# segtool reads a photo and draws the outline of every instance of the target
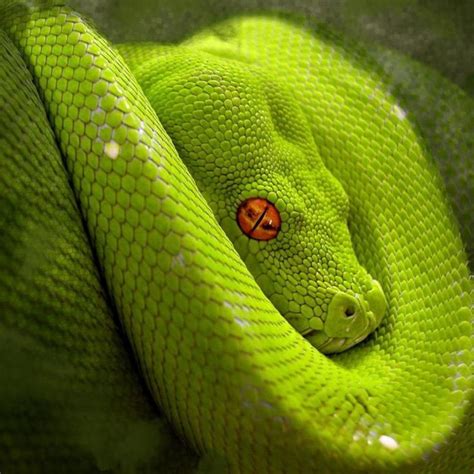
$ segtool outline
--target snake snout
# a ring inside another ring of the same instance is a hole
[[[368,327],[368,322],[364,308],[356,298],[348,293],[338,292],[333,297],[328,307],[328,312],[324,327],[324,331],[328,337],[339,337],[352,338],[356,337],[363,332]]]
[[[323,347],[324,351],[328,353],[342,351],[356,344],[366,338],[380,323],[386,310],[387,305],[384,293],[379,283],[374,279],[370,289],[364,296],[354,295],[340,291],[334,294],[329,305],[323,331],[325,336],[329,338]]]

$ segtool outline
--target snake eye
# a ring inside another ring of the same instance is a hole
[[[280,231],[281,223],[281,219],[280,214],[275,205],[264,198],[255,197],[247,199],[241,203],[237,211],[237,221],[240,228],[244,234],[253,239],[258,240],[270,240],[276,237]]]

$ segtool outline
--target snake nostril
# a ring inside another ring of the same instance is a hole
[[[360,301],[356,297],[344,292],[340,291],[333,296],[328,308],[326,319],[324,325],[324,331],[327,336],[332,337],[340,337],[347,338],[358,337],[363,332],[367,325],[367,319],[363,308]]]
[[[352,317],[355,313],[355,309],[353,307],[350,307],[346,308],[344,313],[347,318]]]

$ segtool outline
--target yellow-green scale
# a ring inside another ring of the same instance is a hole
[[[19,473],[46,469],[50,471],[91,472],[99,466],[115,470],[131,465],[147,471],[168,462],[176,463],[179,456],[185,456],[184,450],[175,446],[167,431],[168,426],[145,390],[129,353],[127,341],[120,331],[102,286],[95,262],[68,179],[42,104],[27,68],[12,42],[0,30],[0,106],[1,148],[0,171],[0,265],[2,269],[0,276],[0,357],[2,364],[0,375],[0,447],[2,470]],[[184,471],[196,462],[190,457],[178,463]]]
[[[199,451],[223,454],[231,466],[243,472],[331,471],[404,468],[420,462],[421,451],[429,450],[458,420],[466,394],[452,383],[468,377],[467,358],[469,322],[469,281],[460,246],[436,186],[438,178],[425,162],[412,127],[391,116],[394,100],[377,87],[373,104],[361,112],[359,83],[373,85],[364,65],[355,67],[336,49],[324,50],[325,41],[315,41],[283,24],[242,22],[249,38],[266,40],[253,51],[267,54],[266,67],[283,66],[307,71],[308,63],[319,64],[320,84],[330,77],[323,95],[321,88],[301,87],[289,70],[300,102],[308,95],[313,105],[302,105],[314,124],[314,133],[323,157],[351,195],[353,239],[360,258],[381,279],[389,294],[390,316],[372,340],[331,361],[313,349],[281,318],[255,284],[215,220],[142,93],[118,55],[77,15],[66,9],[52,9],[17,18],[10,32],[21,48],[38,85],[59,142],[110,291],[150,389],[174,425]],[[280,57],[272,48],[282,40],[300,47],[304,38],[313,46],[306,52]],[[414,186],[418,179],[430,190],[421,211]],[[371,147],[354,139],[364,126],[373,131]],[[411,179],[389,199],[383,186],[394,187],[407,172]],[[396,211],[410,201],[412,213],[407,228]],[[365,194],[377,172],[381,183],[380,194]],[[58,58],[49,65],[38,59],[44,49]],[[425,339],[414,330],[421,327],[424,320],[430,337]],[[343,80],[348,70],[347,81],[333,84],[336,71]],[[324,63],[326,53],[332,54],[333,66]],[[422,267],[437,252],[426,273]],[[415,163],[414,171],[407,171],[407,161]],[[352,118],[335,111],[351,110]],[[337,167],[344,155],[350,160]],[[379,161],[385,156],[391,156],[390,162]],[[433,437],[433,426],[441,431]],[[88,121],[92,115],[98,123]]]

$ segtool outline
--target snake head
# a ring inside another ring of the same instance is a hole
[[[324,165],[313,134],[325,132],[312,130],[304,111],[280,78],[271,77],[259,66],[243,61],[227,49],[220,58],[217,46],[211,54],[180,48],[155,60],[153,65],[136,71],[136,75],[181,156],[218,220],[263,291],[284,317],[314,346],[325,353],[340,352],[363,340],[379,325],[386,308],[386,301],[381,287],[357,261],[347,224],[349,205],[348,198],[342,186]],[[337,153],[338,143],[331,149],[325,149],[323,153]],[[257,207],[248,206],[252,201]]]

